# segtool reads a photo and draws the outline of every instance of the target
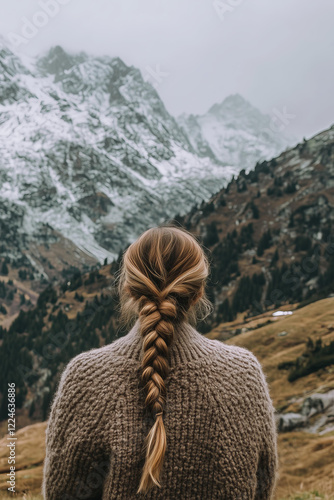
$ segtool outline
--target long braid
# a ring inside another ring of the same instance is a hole
[[[140,302],[140,309],[139,314],[143,344],[142,373],[142,381],[146,391],[145,406],[150,409],[155,418],[155,422],[146,439],[146,459],[138,492],[146,491],[153,485],[160,486],[159,479],[166,450],[166,434],[163,419],[163,414],[166,402],[166,389],[164,381],[169,373],[168,350],[174,336],[174,323],[177,317],[177,309],[174,299],[165,299],[156,303],[143,297]]]
[[[169,371],[169,348],[173,340],[175,326],[186,318],[190,318],[195,305],[202,307],[203,312],[211,310],[203,292],[208,272],[208,262],[202,249],[193,236],[179,228],[161,227],[148,229],[138,240],[131,244],[124,255],[121,269],[119,286],[123,318],[138,314],[143,346],[141,380],[146,394],[145,405],[155,419],[154,423],[145,440],[146,457],[138,492],[146,493],[154,486],[160,486],[159,480],[166,451],[166,435],[163,417],[166,403],[166,388],[165,381]]]

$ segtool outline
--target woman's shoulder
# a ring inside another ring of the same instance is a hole
[[[247,348],[231,344],[221,341],[208,339],[208,340],[213,348],[212,351],[212,355],[218,363],[222,364],[242,370],[253,370],[257,371],[262,368],[260,362],[254,353]]]
[[[192,331],[196,336],[196,343],[202,355],[202,358],[215,366],[220,366],[223,368],[227,368],[231,370],[244,371],[258,371],[263,369],[260,362],[254,353],[247,348],[227,343],[216,339],[212,339],[199,333],[195,328],[191,327]]]
[[[88,386],[96,385],[96,383],[100,383],[103,379],[107,379],[109,384],[112,384],[113,376],[117,370],[117,379],[120,380],[121,373],[125,373],[129,369],[133,369],[134,361],[129,358],[125,358],[119,351],[119,345],[122,343],[120,338],[111,343],[101,347],[88,350],[78,354],[69,361],[64,368],[61,377],[60,385],[64,384],[68,384],[73,381],[76,385],[83,383]]]
[[[268,381],[267,376],[260,361],[254,353],[247,348],[229,344],[216,340],[210,340],[208,339],[213,349],[212,352],[211,361],[216,367],[217,380],[225,384],[225,382],[240,390],[243,394],[247,393],[252,395],[257,401],[266,401],[273,410]]]
[[[227,343],[219,340],[203,337],[202,342],[206,349],[206,355],[203,360],[208,369],[213,372],[217,380],[227,380],[234,381],[235,384],[241,384],[245,389],[257,387],[265,392],[268,390],[268,382],[261,363],[255,354],[247,348]]]

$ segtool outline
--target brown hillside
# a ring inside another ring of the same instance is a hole
[[[301,378],[291,383],[287,381],[287,371],[278,369],[278,364],[284,361],[293,360],[303,353],[307,336],[313,339],[322,338],[326,344],[334,339],[334,298],[329,298],[310,304],[305,307],[293,310],[293,315],[274,318],[271,313],[265,315],[265,324],[256,329],[256,323],[263,323],[263,315],[249,320],[241,327],[245,331],[225,341],[228,343],[245,347],[253,352],[260,360],[267,376],[276,409],[283,408],[287,411],[290,400],[298,396],[305,396],[309,393],[316,392],[326,392],[334,388],[334,365]],[[221,339],[228,331],[223,324],[216,328],[210,333],[208,337]],[[227,327],[233,330],[234,324],[232,323]],[[283,336],[278,336],[282,332],[288,332]],[[266,324],[270,319],[271,323]]]
[[[18,493],[28,493],[39,494],[41,490],[41,486],[43,474],[43,463],[45,452],[45,435],[46,423],[44,422],[25,427],[17,431],[16,435],[17,439],[16,454],[16,489]],[[0,490],[1,494],[0,498],[3,498],[2,494],[7,490],[7,479],[6,474],[8,471],[7,456],[8,458],[7,436],[0,441]]]

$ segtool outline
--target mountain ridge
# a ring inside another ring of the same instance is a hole
[[[169,202],[180,198],[185,212],[193,199],[207,198],[219,184],[223,184],[230,175],[229,169],[222,171],[220,167],[197,158],[175,121],[167,112],[154,87],[144,81],[136,68],[128,67],[118,58],[91,57],[82,53],[78,56],[69,56],[58,46],[36,61],[40,73],[33,75],[30,68],[26,68],[15,55],[5,48],[1,49],[1,63],[4,70],[1,91],[2,116],[1,133],[4,139],[1,144],[2,162],[0,166],[0,201],[3,205],[2,214],[3,232],[9,231],[10,219],[6,219],[7,207],[17,207],[22,216],[15,231],[21,236],[21,246],[25,248],[25,240],[52,246],[58,233],[77,246],[78,250],[100,261],[114,258],[127,242],[150,224],[157,223],[173,212]],[[52,234],[42,240],[37,232],[44,232],[47,226]],[[41,256],[34,254],[32,259],[42,261]],[[82,265],[79,258],[76,265]]]
[[[15,261],[24,254],[29,261],[37,264],[34,272],[37,279],[59,279],[63,270],[72,266],[82,269],[93,262],[115,259],[120,250],[146,228],[174,216],[176,211],[185,214],[195,202],[207,199],[240,170],[241,166],[223,165],[208,155],[199,155],[194,149],[187,135],[166,109],[155,88],[143,79],[139,69],[126,65],[120,58],[107,56],[92,56],[83,52],[70,54],[58,45],[34,59],[15,54],[0,40],[0,62],[3,72],[0,88],[1,120],[0,205],[2,234],[14,235],[6,240],[7,251],[1,255]],[[65,248],[72,248],[71,255]]]
[[[228,96],[221,103],[214,103],[207,112],[200,115],[182,113],[178,118],[178,122],[188,136],[195,151],[201,156],[209,156],[215,161],[223,165],[229,164],[238,165],[247,170],[254,166],[256,162],[274,157],[296,141],[284,132],[284,124],[281,124],[282,132],[271,116],[263,114],[240,94],[236,93]],[[270,147],[266,146],[270,141]]]

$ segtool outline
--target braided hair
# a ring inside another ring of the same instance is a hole
[[[186,231],[178,227],[165,226],[149,229],[131,245],[124,254],[120,277],[120,291],[122,310],[135,312],[139,316],[141,337],[143,341],[141,380],[146,394],[145,405],[151,412],[155,420],[154,424],[146,438],[145,446],[146,458],[138,491],[145,493],[155,485],[160,487],[159,479],[161,474],[167,443],[163,416],[166,403],[166,389],[165,380],[169,371],[168,352],[173,339],[176,324],[186,319],[190,319],[190,314],[194,312],[194,307],[209,310],[209,304],[205,297],[204,291],[208,270],[208,262],[202,249],[194,237]]]

